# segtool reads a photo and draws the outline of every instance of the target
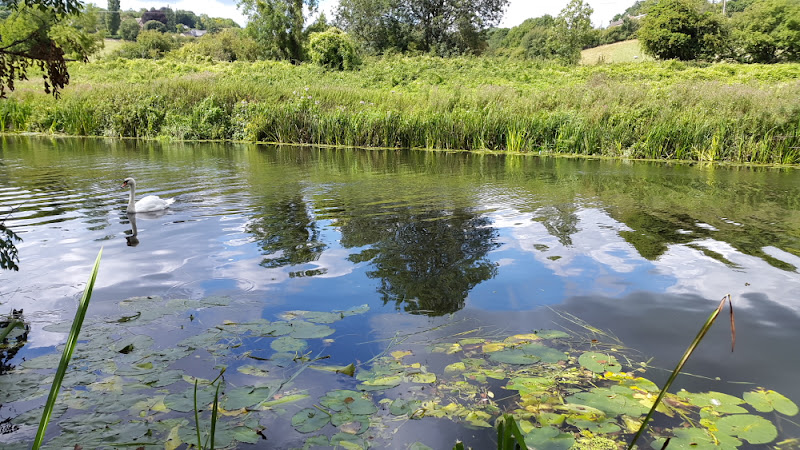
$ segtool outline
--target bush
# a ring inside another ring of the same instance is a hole
[[[177,59],[189,61],[198,61],[210,59],[229,62],[236,61],[254,61],[258,58],[260,50],[256,41],[247,35],[242,29],[229,28],[215,34],[207,34],[184,46],[172,55]]]
[[[762,63],[768,63],[800,61],[800,1],[794,0],[767,0],[753,3],[742,13],[734,16],[735,35],[735,41],[740,54],[739,59],[745,62]]]
[[[115,52],[113,56],[131,59],[141,58],[144,59],[159,59],[172,50],[179,47],[180,44],[175,37],[158,31],[150,30],[146,30],[139,33],[135,43],[125,43]]]
[[[362,63],[354,42],[346,33],[337,28],[329,28],[327,31],[311,34],[308,46],[308,53],[312,61],[317,64],[330,68],[340,70],[352,70]]]
[[[130,41],[135,41],[140,31],[140,28],[138,24],[135,20],[128,19],[123,21],[120,26],[119,31],[120,36],[125,40]]]
[[[163,33],[167,31],[167,26],[161,22],[154,20],[150,20],[145,23],[143,27],[143,31],[152,31],[150,30],[157,31]]]
[[[703,11],[707,6],[703,0],[662,0],[652,6],[648,11],[647,16],[642,19],[641,26],[638,32],[639,39],[645,52],[659,59],[676,59],[683,60],[706,59],[713,59],[724,52],[726,33],[719,15],[709,11]]]

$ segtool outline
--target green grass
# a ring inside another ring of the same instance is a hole
[[[96,61],[101,60],[111,54],[116,50],[123,45],[124,41],[120,39],[113,39],[106,38],[104,41],[104,47],[97,53],[91,56],[90,59],[92,61]]]
[[[800,64],[772,65],[693,64],[671,61],[569,67],[540,62],[486,58],[393,57],[369,60],[358,72],[331,72],[312,65],[295,66],[279,62],[198,63],[178,61],[117,60],[71,65],[72,82],[59,101],[41,93],[40,79],[21,84],[8,101],[0,101],[0,128],[4,131],[25,131],[99,136],[206,140],[213,139],[373,147],[392,147],[556,153],[630,158],[702,160],[776,164],[800,164],[800,107],[793,99],[800,98]]]
[[[585,65],[620,63],[636,63],[648,61],[653,61],[653,58],[643,53],[639,40],[633,40],[625,41],[599,46],[581,51],[581,57],[580,64]]]

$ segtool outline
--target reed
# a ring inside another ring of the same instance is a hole
[[[800,164],[800,110],[792,99],[800,97],[800,64],[766,66],[721,64],[700,65],[672,62],[656,62],[578,67],[490,58],[434,58],[419,56],[372,59],[357,73],[332,73],[307,65],[295,66],[276,62],[196,63],[177,61],[103,61],[72,68],[73,82],[60,101],[22,87],[7,100],[0,101],[0,130],[184,140],[233,140],[346,146],[557,153],[657,159],[685,159],[747,163]]]
[[[57,370],[52,383],[50,392],[44,408],[37,432],[32,447],[33,450],[38,450],[42,445],[57,397],[72,355],[76,346],[78,337],[88,308],[99,267],[102,254],[102,247],[98,254],[90,276],[76,312]]]

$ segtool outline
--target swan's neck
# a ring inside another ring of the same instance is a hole
[[[130,190],[129,201],[127,209],[127,212],[135,212],[135,200],[134,202],[135,194],[135,184],[131,183],[130,184]]]

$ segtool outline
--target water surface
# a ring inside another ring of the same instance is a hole
[[[569,313],[616,336],[654,366],[671,369],[703,322],[724,295],[731,294],[737,310],[737,348],[731,354],[727,324],[717,324],[692,360],[673,388],[740,393],[759,385],[800,401],[797,377],[800,359],[794,349],[800,334],[800,180],[795,169],[754,168],[416,151],[331,149],[253,145],[192,144],[19,137],[3,137],[0,149],[0,214],[19,237],[19,271],[0,272],[0,305],[5,313],[21,308],[32,326],[24,346],[7,364],[53,351],[66,335],[43,329],[49,324],[71,318],[99,248],[105,249],[90,313],[96,317],[116,313],[118,301],[135,296],[156,296],[167,299],[227,296],[236,303],[224,319],[271,318],[276,312],[296,309],[329,311],[367,304],[371,309],[336,336],[340,345],[332,358],[338,362],[365,361],[385,349],[384,337],[454,323],[512,333],[563,325],[558,313]],[[129,175],[138,181],[138,196],[153,194],[177,200],[167,212],[130,216],[125,213],[128,191],[119,186]],[[441,425],[446,432],[427,432],[428,446],[444,449],[458,437],[484,444],[490,434]],[[176,324],[175,330],[148,330],[159,340],[185,328]],[[668,372],[647,372],[659,384]],[[212,313],[192,320],[220,320]],[[207,377],[211,367],[197,367]]]

